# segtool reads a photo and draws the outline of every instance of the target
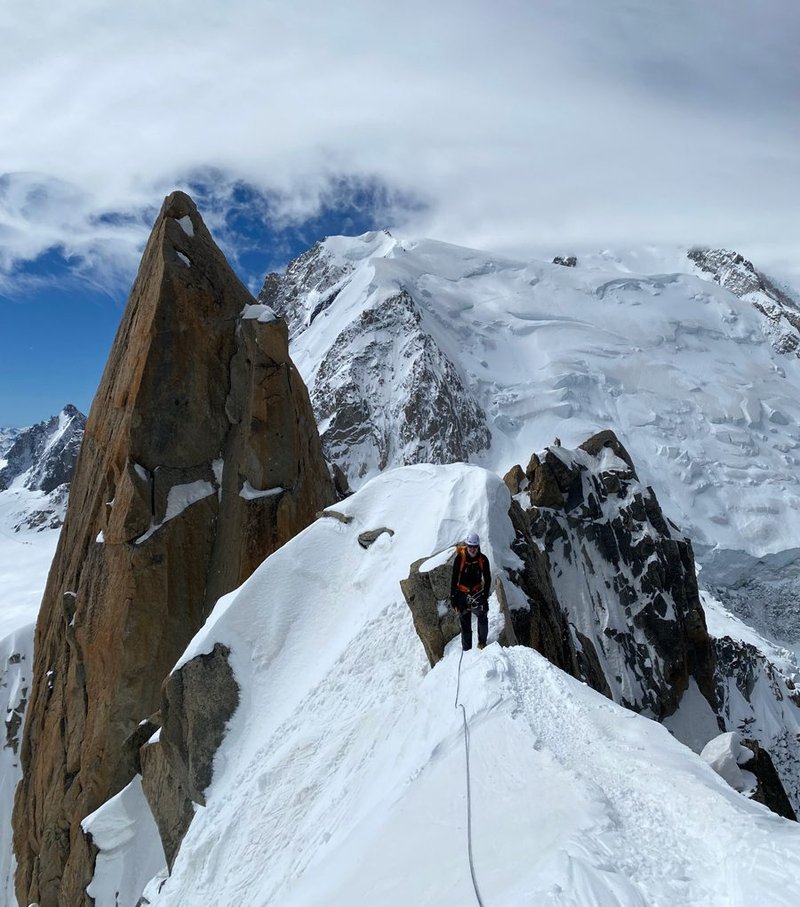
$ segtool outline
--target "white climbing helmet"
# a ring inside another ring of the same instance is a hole
[[[472,547],[478,547],[480,544],[480,540],[478,534],[472,530],[466,537],[465,541],[467,546]]]

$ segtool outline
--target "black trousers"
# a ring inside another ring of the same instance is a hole
[[[473,611],[469,607],[466,594],[458,592],[455,602],[460,618],[462,648],[466,651],[472,649],[472,617]],[[478,644],[486,644],[488,633],[488,601],[483,594],[475,605],[474,612],[477,616],[478,634]]]

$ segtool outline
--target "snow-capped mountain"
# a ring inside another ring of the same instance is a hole
[[[640,466],[642,477],[669,505],[668,515],[699,544],[747,551],[757,556],[800,544],[800,364],[787,339],[796,314],[792,299],[757,275],[750,284],[731,275],[750,274],[747,264],[719,253],[664,255],[660,263],[672,269],[633,274],[616,259],[594,259],[588,267],[517,261],[428,240],[408,241],[373,232],[357,238],[329,237],[291,265],[283,277],[269,276],[261,297],[289,320],[293,359],[309,387],[328,456],[345,471],[354,487],[385,467],[432,458],[445,462],[467,458],[503,474],[514,462],[556,435],[573,447],[598,430],[612,427]],[[459,426],[446,446],[409,445],[402,439],[420,437],[444,418]],[[660,260],[653,250],[639,262],[656,270]]]
[[[293,343],[323,315],[328,346],[314,348],[314,406],[327,457],[350,473],[352,479],[361,480],[390,466],[424,462],[447,463],[467,460],[489,446],[490,436],[484,412],[473,396],[461,372],[428,329],[413,296],[399,284],[385,292],[373,294],[363,280],[367,273],[356,275],[357,260],[351,260],[348,241],[327,240],[324,253],[319,245],[290,264],[284,280],[269,276],[258,299],[286,318]],[[388,233],[372,234],[367,242],[379,257],[396,245]],[[340,254],[325,254],[334,247]],[[344,299],[339,293],[347,287]]]
[[[67,900],[104,907],[237,902],[286,907],[358,903],[463,905],[481,890],[488,903],[643,907],[789,904],[800,879],[795,859],[800,829],[786,820],[800,804],[798,672],[795,658],[726,611],[724,569],[714,595],[696,587],[692,537],[728,564],[800,547],[796,493],[800,367],[790,343],[780,341],[764,293],[728,279],[728,261],[710,257],[637,273],[624,264],[518,262],[430,241],[410,242],[375,233],[323,242],[266,282],[257,318],[287,317],[296,366],[310,385],[326,453],[357,489],[272,553],[238,589],[223,596],[168,676],[172,658],[155,673],[148,641],[168,632],[173,613],[141,625],[141,646],[115,650],[136,664],[135,682],[119,681],[125,714],[106,703],[108,651],[130,635],[145,605],[226,565],[207,557],[149,555],[136,536],[99,524],[59,547],[70,570],[54,569],[31,676],[26,672],[31,630],[24,628],[1,649],[8,692],[4,773],[18,778],[14,730],[30,701],[20,752],[26,768],[14,815],[19,861],[17,894],[50,907]],[[476,529],[494,570],[488,649],[462,654],[447,601],[456,541]],[[163,254],[193,313],[194,275],[221,258],[209,242],[185,246],[201,229],[193,217],[163,211],[144,259],[151,264]],[[120,471],[112,457],[108,468],[81,471],[82,498],[122,530],[148,516],[154,495],[130,496],[143,468]],[[275,417],[272,398],[251,415],[230,392],[209,405],[199,381],[195,401],[209,418],[255,433],[275,421],[276,446],[244,458],[244,468],[294,460],[281,441],[296,420]],[[134,561],[141,588],[92,579],[89,563]],[[120,752],[106,778],[84,754],[90,720],[112,719],[93,753]],[[201,500],[222,507],[245,496],[238,466],[234,482]],[[245,300],[236,281],[208,299],[230,303],[232,326]],[[286,328],[278,321],[268,349],[297,378],[285,354]],[[184,332],[160,332],[157,364],[167,361]],[[10,495],[36,473],[18,452]],[[419,608],[441,636],[435,659],[421,629]],[[285,527],[293,508],[284,501],[260,521]],[[118,343],[106,374],[123,376],[127,343]],[[414,573],[429,582],[430,597],[415,601],[408,582]],[[54,756],[37,751],[37,728],[47,726]],[[41,826],[44,813],[65,829],[56,842]],[[2,843],[6,890],[11,864],[7,837]],[[769,302],[791,311],[794,300],[773,295]],[[139,679],[156,697],[136,694]],[[158,462],[157,478],[175,468]]]
[[[63,523],[69,486],[83,437],[87,417],[69,403],[59,414],[27,429],[18,431],[0,461],[0,512],[6,530],[58,528]]]

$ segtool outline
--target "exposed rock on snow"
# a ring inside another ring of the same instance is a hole
[[[194,815],[194,804],[205,805],[204,792],[211,782],[213,758],[224,736],[226,725],[239,703],[239,689],[228,661],[230,650],[223,645],[215,645],[211,653],[193,658],[169,676],[163,686],[160,713],[163,724],[157,739],[145,745],[141,752],[143,788],[158,828],[168,867],[172,867],[181,843]]]
[[[750,643],[727,636],[714,639],[717,667],[715,680],[719,705],[717,709],[726,730],[739,732],[744,736],[753,739],[768,752],[784,791],[796,812],[800,807],[800,693],[797,688],[797,675],[793,680],[761,649]],[[767,804],[772,808],[776,798]]]
[[[18,900],[46,907],[89,905],[85,887],[92,878],[95,851],[82,832],[80,821],[132,781],[138,725],[158,708],[161,684],[216,600],[246,578],[264,557],[312,521],[316,512],[335,498],[306,391],[289,357],[285,323],[239,318],[253,299],[231,270],[188,196],[176,192],[167,198],[154,227],[87,424],[65,522],[38,619],[33,683],[21,752],[24,774],[14,812]],[[244,499],[239,492],[248,483],[253,489],[282,488],[283,494]],[[190,257],[193,267],[186,268],[175,251]]]
[[[699,755],[736,790],[765,805],[777,814],[796,822],[796,815],[768,752],[755,740],[743,739],[740,733],[733,731],[719,735],[707,743]]]
[[[381,534],[386,533],[390,535],[394,535],[394,530],[386,527],[382,527],[375,529],[366,531],[359,534],[358,539],[359,545],[363,548],[369,548],[377,539]]]
[[[548,559],[549,579],[538,596],[555,616],[559,612],[550,605],[550,584],[573,635],[571,645],[558,616],[552,619],[551,638],[561,652],[561,666],[612,696],[618,703],[661,719],[675,710],[692,676],[710,703],[715,701],[713,652],[698,592],[691,544],[664,517],[653,490],[639,484],[631,458],[613,432],[605,431],[589,439],[575,451],[553,446],[532,457],[526,475],[529,489],[516,495],[518,538],[531,540],[520,547],[541,546]],[[569,669],[573,648],[581,663],[579,672]],[[531,611],[541,610],[541,603],[532,600]]]
[[[765,749],[756,740],[743,739],[741,742],[743,747],[751,751],[753,758],[747,758],[741,763],[741,767],[752,774],[756,778],[757,788],[751,798],[763,804],[776,814],[793,821],[797,821],[797,816],[786,793],[784,786],[776,770],[769,752]]]

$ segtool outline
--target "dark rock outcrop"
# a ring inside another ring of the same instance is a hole
[[[511,515],[517,532],[516,552],[526,564],[524,584],[533,615],[541,615],[532,643],[558,664],[625,706],[662,718],[674,712],[692,676],[710,703],[715,703],[714,656],[699,598],[691,544],[665,520],[652,489],[640,485],[630,456],[612,431],[605,431],[589,439],[575,452],[555,445],[532,457],[526,472],[527,490],[516,495]],[[545,553],[549,583],[543,579],[544,568],[535,552],[540,548]],[[527,635],[517,626],[517,637],[524,641]]]
[[[228,661],[230,650],[218,643],[211,653],[193,658],[169,676],[162,689],[161,714],[162,725],[158,739],[143,746],[141,753],[143,788],[158,826],[168,865],[171,869],[183,838],[194,815],[194,804],[205,805],[204,792],[211,782],[213,758],[224,736],[226,724],[233,714],[239,702],[239,689]]]
[[[512,500],[510,517],[515,530],[515,538],[512,549],[522,563],[520,568],[509,571],[509,581],[522,591],[529,607],[515,609],[510,612],[516,638],[521,643],[537,650],[555,665],[610,697],[610,690],[600,667],[593,640],[570,626],[568,612],[558,600],[550,575],[550,563],[531,527],[530,517],[517,500]]]
[[[768,754],[793,811],[797,813],[800,808],[800,693],[794,680],[788,676],[754,645],[725,636],[714,639],[716,663],[715,684],[721,730],[736,732],[757,743],[761,750]],[[768,799],[766,792],[762,801],[773,810],[780,799]],[[747,769],[760,777],[759,772],[748,764]]]
[[[740,254],[734,251],[722,249],[693,248],[688,253],[688,257],[704,273],[710,275],[715,282],[734,293],[737,297],[749,301],[765,318],[764,325],[766,332],[771,335],[774,348],[779,352],[800,356],[800,303],[777,285]]]
[[[778,815],[796,822],[797,817],[788,797],[768,751],[755,740],[743,739],[740,744],[753,752],[753,759],[740,763],[742,768],[751,772],[757,779],[757,790],[751,798],[763,804]]]
[[[219,596],[240,584],[263,558],[314,519],[316,512],[334,500],[333,486],[321,450],[308,395],[288,355],[286,325],[258,307],[231,270],[188,196],[175,192],[167,198],[155,224],[87,423],[71,492],[67,517],[49,577],[36,632],[33,683],[22,745],[23,780],[17,791],[14,820],[18,899],[45,907],[89,905],[85,887],[92,877],[94,853],[79,823],[131,779],[131,734],[161,703],[160,686]]]

